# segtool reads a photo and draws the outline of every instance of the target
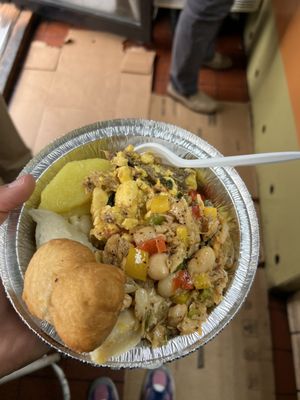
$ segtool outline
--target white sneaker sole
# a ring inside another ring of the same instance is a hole
[[[193,107],[193,106],[189,100],[185,97],[176,92],[172,86],[168,85],[167,89],[167,93],[170,97],[179,102],[191,110],[198,113],[205,114],[209,115],[214,114],[219,110],[218,106],[212,109],[207,109],[204,105],[202,109],[202,107]]]

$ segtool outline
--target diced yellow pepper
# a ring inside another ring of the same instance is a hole
[[[188,291],[184,291],[177,294],[172,297],[172,301],[177,304],[186,304],[188,301],[190,297],[191,293]]]
[[[168,211],[169,211],[170,207],[169,200],[167,196],[163,195],[157,195],[152,198],[150,206],[150,209],[152,213],[164,213]]]
[[[179,226],[178,228],[177,226],[176,232],[177,236],[181,242],[183,242],[186,246],[188,243],[188,232],[186,227],[184,226]]]
[[[207,274],[206,273],[203,273],[195,275],[192,277],[193,283],[196,289],[207,289],[211,287],[211,282]]]
[[[125,265],[125,273],[132,278],[140,280],[145,281],[147,277],[147,273],[149,261],[149,256],[148,252],[132,247],[130,247],[126,260]]]
[[[205,207],[203,212],[205,217],[214,219],[217,218],[217,208],[215,207]]]

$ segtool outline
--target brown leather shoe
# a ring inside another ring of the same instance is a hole
[[[183,96],[177,91],[170,82],[167,87],[167,94],[171,97],[184,105],[188,108],[196,112],[207,114],[212,114],[216,112],[219,108],[219,106],[217,102],[202,91],[198,91],[195,95],[189,96]]]
[[[233,64],[231,58],[218,52],[215,52],[214,56],[212,60],[203,64],[204,67],[216,70],[223,70],[231,68]]]

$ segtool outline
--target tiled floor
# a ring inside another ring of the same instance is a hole
[[[200,87],[218,100],[248,102],[248,95],[245,70],[246,61],[242,46],[241,36],[229,33],[218,38],[218,49],[226,54],[231,55],[234,61],[234,67],[231,71],[217,72],[205,69],[200,73]],[[288,329],[286,311],[286,303],[284,299],[280,299],[271,295],[269,307],[270,312],[273,341],[273,352],[277,400],[289,400],[296,399],[296,391],[294,375],[290,339]],[[0,387],[0,399],[10,400],[60,399],[60,389],[51,369],[47,368],[29,376]],[[153,88],[154,92],[161,95],[165,94],[171,57],[171,42],[172,38],[170,22],[166,17],[159,17],[155,25],[153,37],[153,46],[157,54],[155,68]],[[65,360],[61,362],[70,384],[72,393],[72,399],[84,399],[89,385],[94,378],[104,374],[108,374],[115,379],[122,395],[124,375],[120,372],[93,368],[71,360]],[[40,24],[33,39],[43,41],[51,46],[59,47],[63,46],[70,27],[65,24],[45,21]]]
[[[62,390],[58,379],[51,367],[47,367],[24,377],[0,386],[0,400],[57,400],[62,399]],[[116,384],[121,400],[123,399],[124,371],[116,371],[106,368],[96,368],[83,364],[71,359],[63,359],[58,364],[63,370],[68,381],[72,400],[86,400],[90,385],[93,380],[102,376],[109,376]]]

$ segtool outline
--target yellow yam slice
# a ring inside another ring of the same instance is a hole
[[[39,208],[46,209],[61,214],[72,213],[73,210],[88,210],[88,207],[83,207],[91,202],[91,193],[86,193],[83,183],[85,178],[94,171],[103,171],[108,170],[112,167],[108,160],[94,158],[96,159],[89,159],[69,162],[64,166],[50,182],[41,193],[41,202]]]

